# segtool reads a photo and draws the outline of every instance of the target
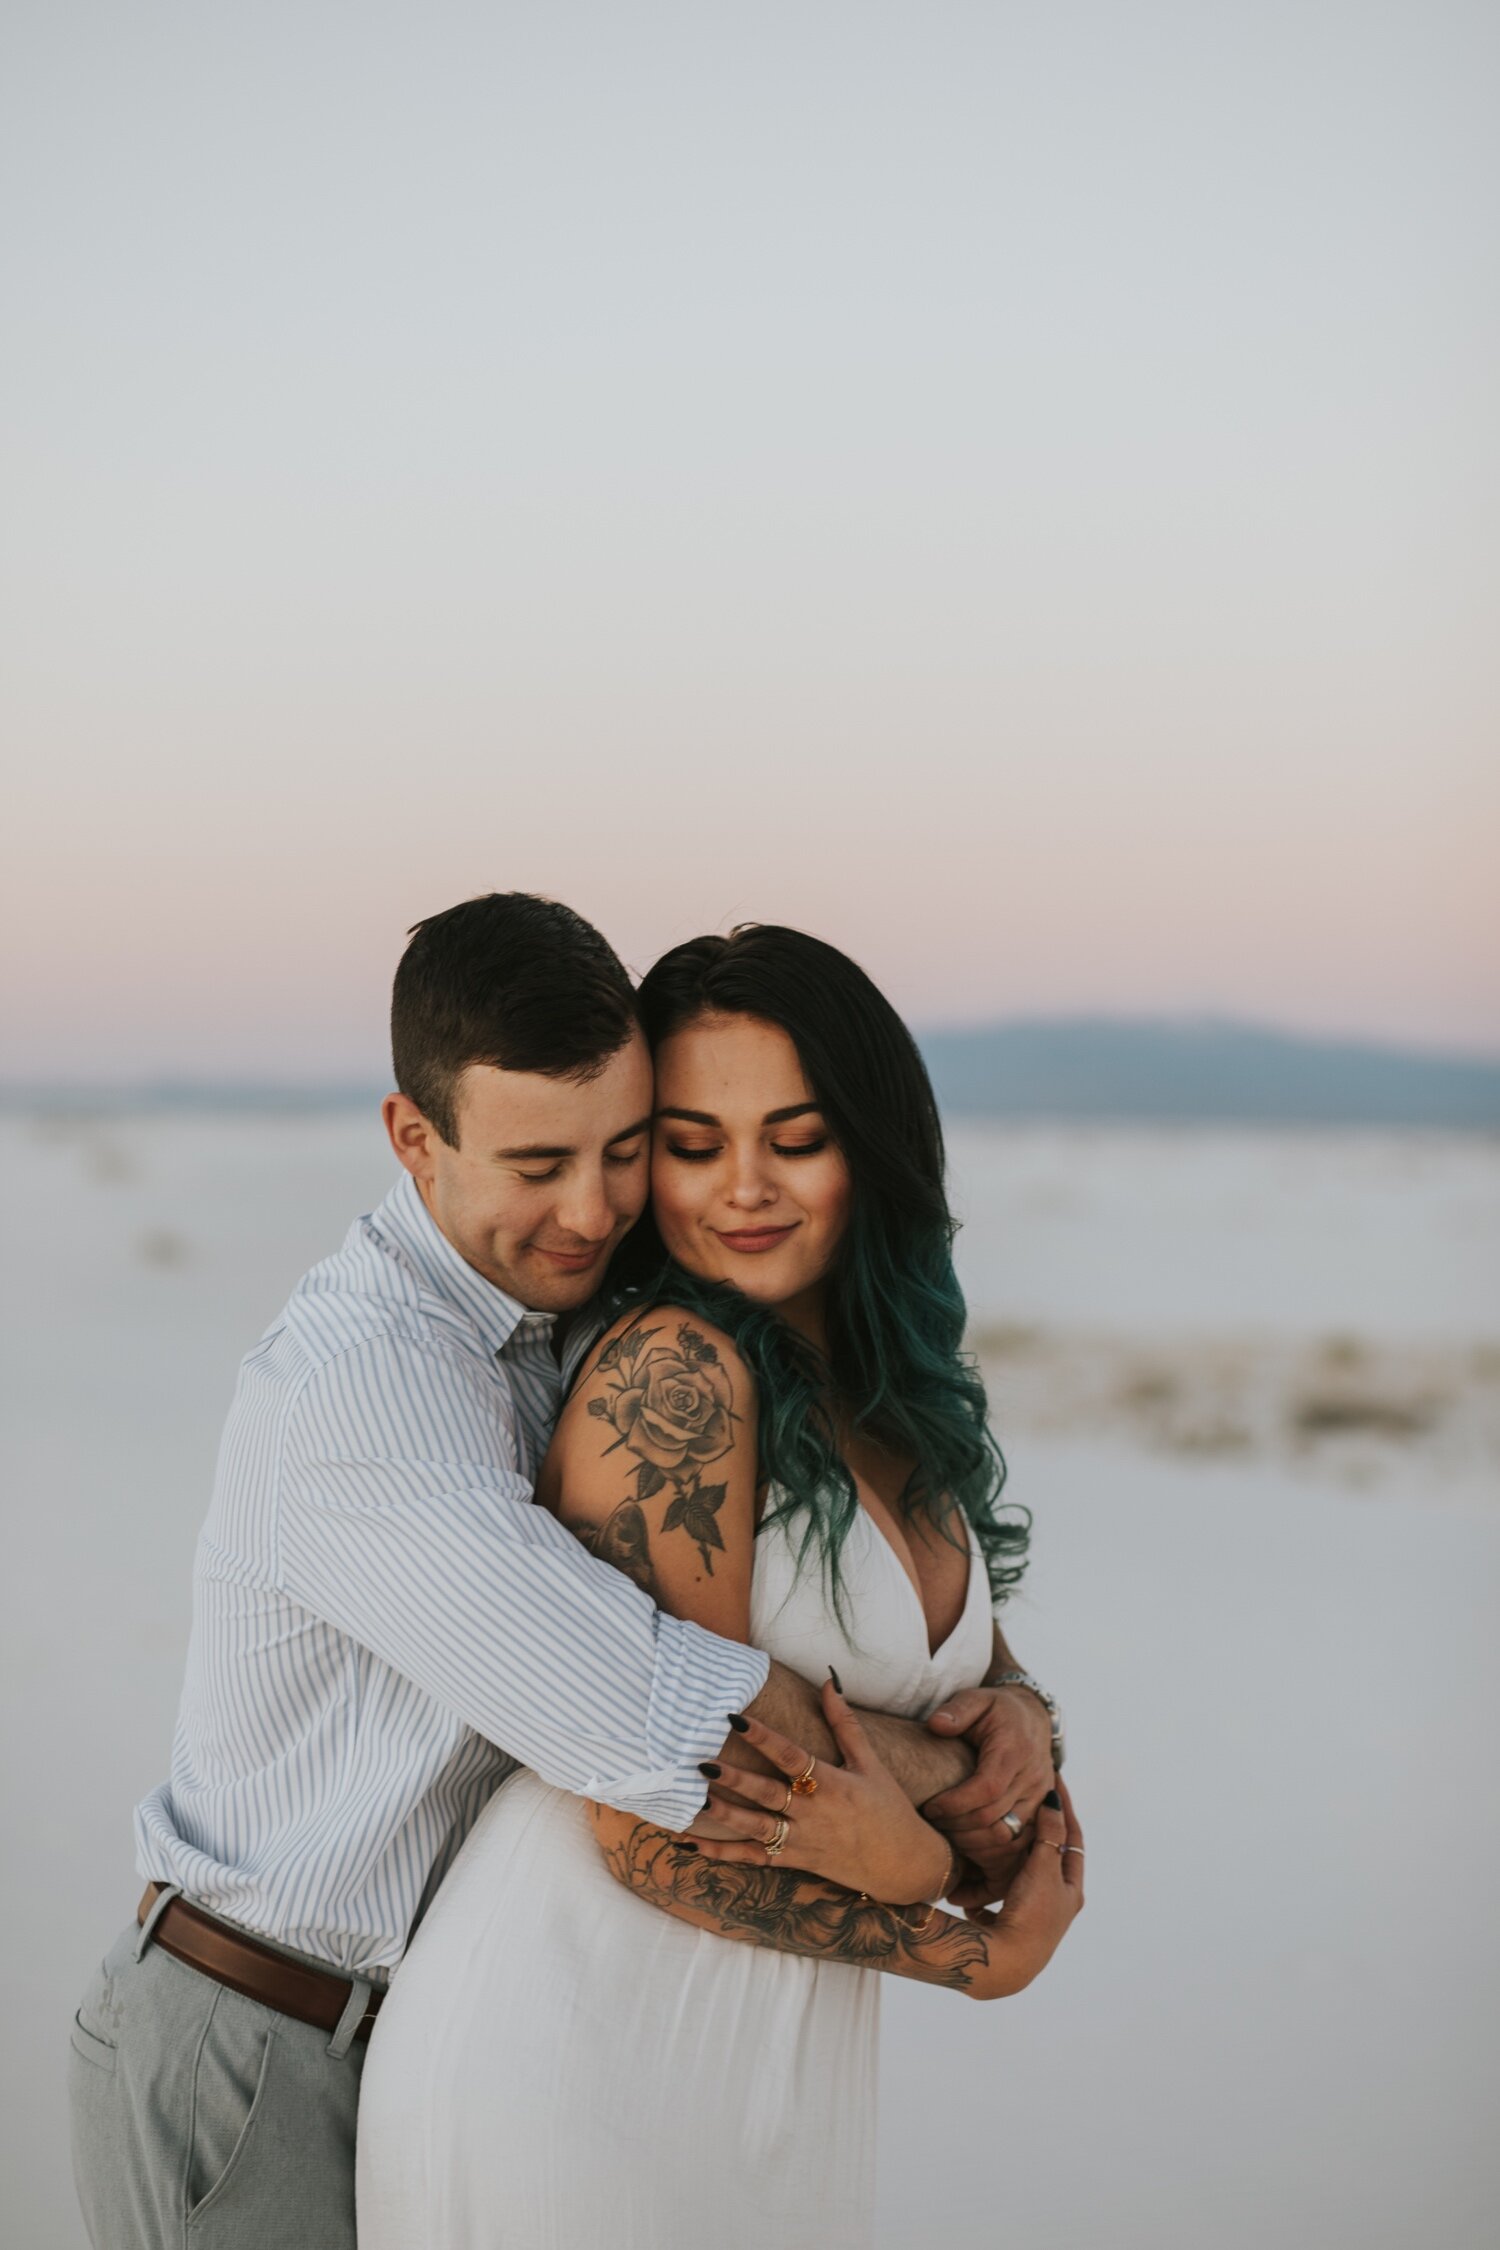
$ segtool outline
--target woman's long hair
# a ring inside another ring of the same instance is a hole
[[[910,1032],[867,975],[850,958],[814,937],[777,925],[750,924],[675,947],[649,970],[637,997],[651,1048],[705,1014],[744,1015],[775,1025],[789,1036],[851,1177],[850,1214],[826,1283],[827,1361],[774,1312],[731,1287],[690,1274],[668,1258],[649,1212],[617,1252],[606,1286],[614,1301],[679,1301],[728,1332],[758,1382],[759,1472],[781,1495],[771,1515],[802,1521],[801,1560],[820,1559],[837,1601],[841,1549],[860,1507],[855,1484],[838,1448],[840,1426],[914,1464],[898,1503],[903,1516],[923,1515],[952,1536],[954,1511],[975,1528],[997,1603],[1024,1573],[1030,1516],[1023,1508],[998,1509],[1006,1464],[988,1428],[985,1388],[975,1362],[964,1350],[965,1306],[954,1270],[941,1126],[928,1075]]]

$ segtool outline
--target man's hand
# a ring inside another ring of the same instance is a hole
[[[1013,1685],[959,1691],[926,1722],[936,1735],[963,1736],[974,1748],[978,1760],[973,1776],[925,1802],[922,1814],[941,1830],[970,1866],[952,1894],[952,1904],[975,1909],[1000,1898],[1026,1858],[1032,1839],[1029,1829],[1037,1807],[1054,1783],[1050,1717],[1045,1707],[1029,1690]],[[1003,1822],[1007,1812],[1022,1822],[1018,1837]]]
[[[707,1820],[696,1821],[688,1832],[704,1858],[803,1871],[888,1904],[904,1905],[935,1897],[947,1879],[951,1856],[943,1837],[915,1809],[875,1754],[859,1717],[830,1679],[822,1690],[823,1713],[843,1765],[816,1759],[792,1740],[754,1720],[743,1720],[742,1740],[766,1762],[764,1773],[715,1761],[707,1770],[711,1782]],[[784,1842],[773,1859],[765,1849],[784,1821]],[[743,1840],[721,1842],[708,1834],[710,1823],[716,1832]],[[806,1774],[808,1780],[797,1792],[790,1786]]]

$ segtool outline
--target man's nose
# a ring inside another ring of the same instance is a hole
[[[554,1217],[559,1229],[586,1243],[600,1242],[611,1233],[615,1220],[602,1169],[577,1171],[570,1180],[566,1192],[555,1208]]]

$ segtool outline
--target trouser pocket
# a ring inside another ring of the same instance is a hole
[[[69,2030],[67,2080],[74,2179],[91,2242],[103,2246],[120,2237],[112,2231],[111,2205],[118,2202],[119,2177],[125,2145],[118,2046],[109,1979],[102,1972],[74,2014]]]
[[[275,2048],[275,2019],[271,2012],[223,1987],[218,1992],[201,2037],[194,2071],[186,2195],[189,2225],[221,2195],[244,2160],[261,2108]]]
[[[115,2042],[91,2024],[84,2009],[75,2011],[70,2034],[70,2042],[74,2055],[92,2067],[111,2073],[115,2070],[118,2050]]]

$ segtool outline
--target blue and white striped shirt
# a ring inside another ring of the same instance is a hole
[[[531,1495],[562,1391],[549,1314],[529,1312],[475,1272],[443,1236],[405,1174],[376,1211],[356,1222],[339,1252],[312,1269],[241,1369],[195,1564],[193,1623],[169,1780],[137,1809],[138,1869],[238,1923],[350,1971],[382,1972],[398,1963],[417,1915],[495,1787],[520,1763],[561,1787],[677,1830],[701,1808],[706,1790],[697,1763],[721,1747],[728,1717],[760,1692],[766,1657],[660,1613],[630,1580],[594,1558]]]

